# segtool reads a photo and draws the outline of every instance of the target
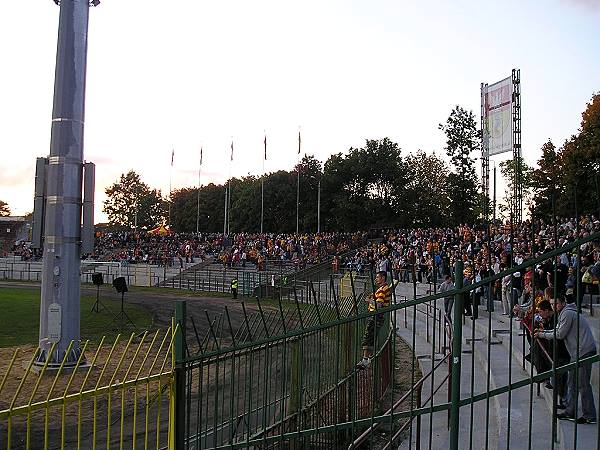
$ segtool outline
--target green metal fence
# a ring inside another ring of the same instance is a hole
[[[176,438],[177,448],[398,448],[439,448],[439,440],[451,449],[482,448],[600,448],[598,425],[584,425],[556,420],[558,397],[555,390],[548,407],[538,384],[571,371],[577,386],[582,369],[600,360],[599,355],[572,355],[572,363],[551,363],[551,369],[538,372],[523,357],[528,350],[520,321],[497,318],[491,299],[482,299],[485,306],[475,305],[474,317],[464,317],[465,298],[484,286],[489,297],[494,281],[552,259],[568,250],[577,252],[582,244],[600,238],[598,233],[463,288],[463,263],[456,263],[453,317],[443,314],[441,303],[448,293],[419,296],[417,282],[413,282],[411,299],[398,296],[390,307],[376,312],[366,312],[363,301],[369,290],[358,294],[352,277],[352,296],[339,298],[339,283],[330,283],[331,294],[325,302],[308,283],[308,298],[300,303],[297,289],[291,288],[292,300],[279,297],[270,302],[258,302],[258,312],[245,314],[242,326],[235,330],[227,310],[220,317],[208,317],[209,329],[206,335],[199,335],[192,320],[187,319],[183,305],[176,316],[187,338],[179,340],[176,368],[177,399],[186,398],[177,404]],[[372,366],[359,372],[354,366],[360,359],[362,334],[366,320],[378,314],[386,315],[386,325],[379,330]],[[409,338],[398,338],[404,328]],[[519,354],[524,365],[514,363]],[[584,318],[578,314],[577,329]],[[402,349],[402,341],[410,347]],[[577,305],[583,307],[580,296]],[[531,351],[536,351],[535,339]]]

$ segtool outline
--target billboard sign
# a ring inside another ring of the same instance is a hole
[[[512,106],[513,86],[511,76],[494,84],[486,86],[483,93],[482,98],[486,128],[487,148],[490,155],[496,155],[513,150]]]

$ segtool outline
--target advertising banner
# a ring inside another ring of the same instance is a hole
[[[512,106],[512,102],[513,86],[511,77],[487,86],[482,99],[484,103],[484,118],[486,121],[486,130],[487,146],[490,156],[508,152],[513,150]]]

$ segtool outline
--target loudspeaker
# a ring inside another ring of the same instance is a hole
[[[93,284],[99,286],[104,284],[103,279],[103,274],[101,273],[93,273],[92,276],[92,280]]]
[[[113,280],[113,285],[119,294],[120,293],[124,293],[128,291],[128,289],[126,281],[124,277],[118,277]]]

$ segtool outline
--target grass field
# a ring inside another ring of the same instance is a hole
[[[1,288],[0,293],[0,309],[2,316],[2,325],[0,329],[0,347],[7,347],[38,343],[40,300],[40,291],[38,286],[30,289]],[[102,336],[112,337],[118,333],[118,323],[113,321],[114,315],[120,311],[120,302],[112,300],[102,300],[103,305],[108,308],[97,313],[90,311],[95,301],[95,297],[87,296],[81,296],[81,338],[93,341],[99,341]],[[150,312],[138,305],[125,304],[125,311],[136,325],[139,330],[145,330],[152,327],[152,316]]]

